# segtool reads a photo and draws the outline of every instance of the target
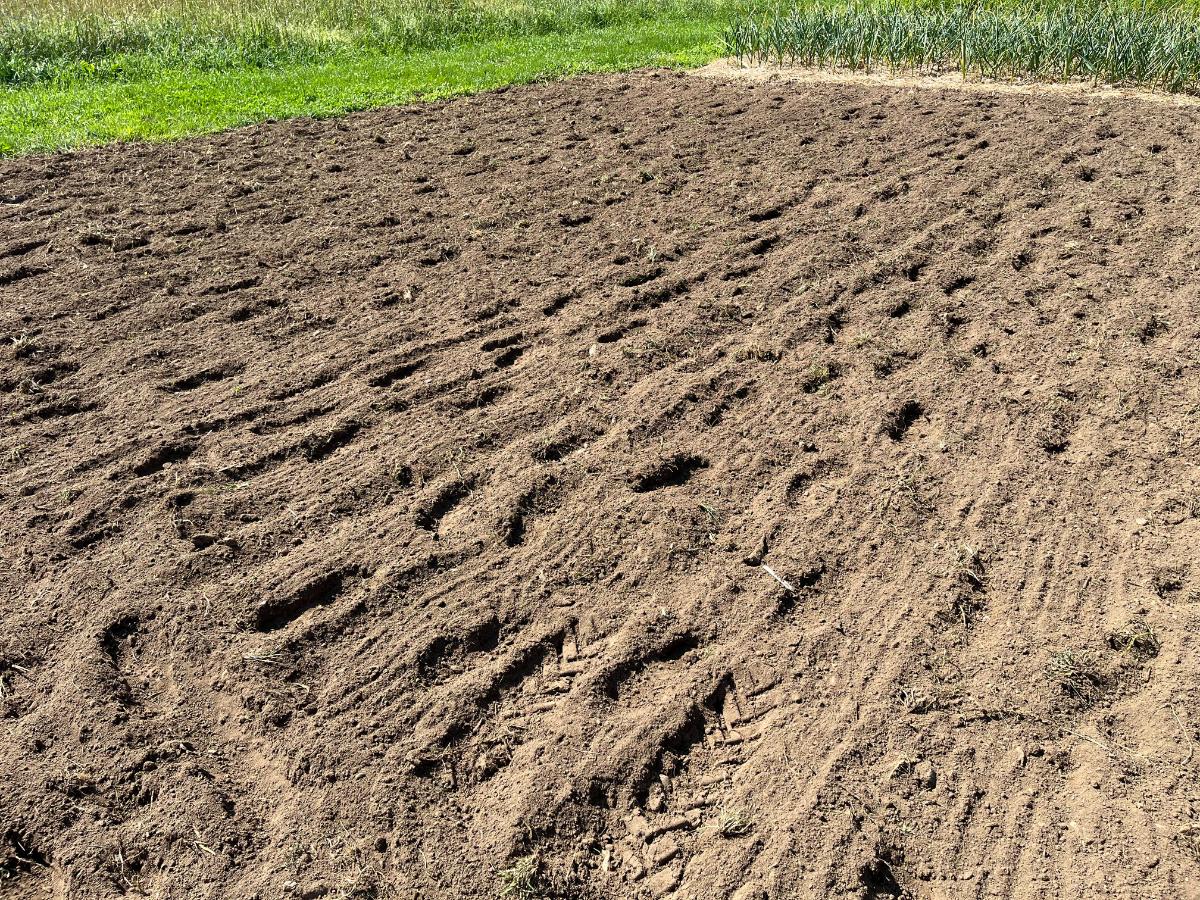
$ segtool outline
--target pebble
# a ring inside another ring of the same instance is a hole
[[[655,866],[662,866],[669,862],[679,855],[680,849],[677,843],[671,837],[665,837],[655,842],[655,843],[650,849],[650,862]]]
[[[646,885],[653,897],[662,897],[674,890],[679,882],[678,876],[673,871],[668,869],[659,872],[647,879]]]
[[[624,866],[626,878],[630,881],[638,881],[644,876],[645,872],[644,866],[640,862],[635,859],[630,858],[625,861]]]
[[[637,836],[643,835],[649,830],[650,826],[647,820],[639,814],[635,813],[625,819],[625,823],[630,833]]]
[[[668,822],[651,829],[645,833],[645,841],[649,842],[666,832],[693,827],[693,821],[686,817],[678,817]]]

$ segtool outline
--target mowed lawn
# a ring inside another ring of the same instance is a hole
[[[22,155],[125,140],[164,140],[215,131],[272,118],[333,115],[374,106],[438,98],[542,79],[653,66],[695,66],[727,54],[752,63],[910,72],[960,71],[963,77],[1107,83],[1186,93],[1200,92],[1200,0],[307,0],[17,0],[0,20],[0,155]]]
[[[23,25],[0,23],[0,77],[0,155],[19,155],[127,140],[163,140],[215,131],[272,118],[333,115],[362,108],[437,98],[580,73],[614,71],[651,66],[698,66],[720,55],[731,7],[722,0],[668,0],[653,5],[637,0],[538,0],[516,7],[487,2],[434,4],[408,0],[373,5],[337,0],[310,8],[284,0],[251,7],[234,6],[240,0],[206,0],[174,10],[108,7],[98,0],[77,10],[29,10]]]

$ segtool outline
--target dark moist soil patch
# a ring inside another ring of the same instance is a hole
[[[533,86],[442,104],[256,127],[167,147],[135,146],[0,163],[0,468],[0,891],[17,898],[492,897],[506,885],[559,897],[1183,896],[1196,885],[1200,830],[1196,771],[1200,387],[1197,112],[1158,104],[828,84],[738,84],[646,73]],[[1070,692],[1094,673],[1104,689]]]

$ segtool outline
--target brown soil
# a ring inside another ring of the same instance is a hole
[[[830,84],[750,84],[649,73],[529,87],[430,106],[259,127],[165,147],[128,147],[0,164],[0,612],[1,893],[18,898],[434,898],[511,896],[733,898],[1197,897],[1200,874],[1197,629],[1200,624],[1200,242],[1200,111],[1146,103]]]

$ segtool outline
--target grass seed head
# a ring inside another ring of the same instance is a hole
[[[499,897],[504,898],[531,898],[540,896],[540,863],[536,855],[530,855],[516,860],[512,866],[499,872]]]

